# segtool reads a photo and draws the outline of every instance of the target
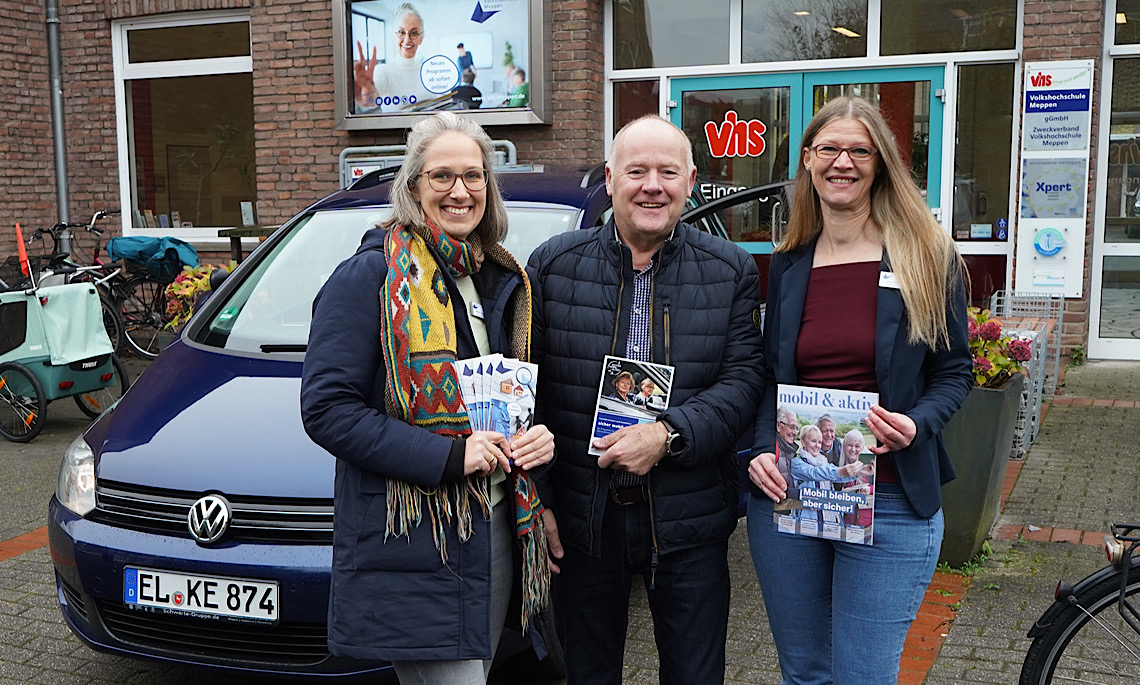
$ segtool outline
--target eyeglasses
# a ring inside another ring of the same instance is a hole
[[[878,151],[873,148],[865,146],[843,147],[825,144],[809,147],[820,159],[837,159],[843,152],[847,152],[852,161],[860,162],[870,160]]]
[[[782,421],[778,421],[779,424],[793,429],[798,430],[799,428],[798,424]]]
[[[419,175],[427,177],[430,187],[438,192],[446,192],[451,190],[454,186],[457,178],[461,178],[465,187],[470,191],[478,191],[483,189],[487,186],[488,180],[485,169],[479,168],[468,169],[460,174],[444,167],[423,172]]]
[[[395,32],[396,36],[402,40],[408,37],[414,40],[418,40],[423,35],[422,31],[415,29],[408,31],[401,29],[397,29]]]

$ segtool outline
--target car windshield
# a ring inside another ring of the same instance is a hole
[[[388,206],[363,209],[324,210],[302,217],[290,231],[225,300],[212,309],[211,318],[192,335],[195,342],[236,351],[259,352],[304,352],[308,337],[313,299],[336,267],[356,251],[366,230],[377,226],[391,214]],[[503,244],[524,264],[534,248],[553,235],[576,228],[580,213],[577,208],[533,203],[507,203],[510,230]]]

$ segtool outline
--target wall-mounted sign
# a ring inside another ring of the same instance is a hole
[[[1057,228],[1047,227],[1040,230],[1035,234],[1034,241],[1034,247],[1039,254],[1049,257],[1056,255],[1065,247],[1066,241],[1063,235]]]
[[[1021,166],[1017,236],[1015,288],[1020,291],[1059,294],[1065,297],[1082,297],[1085,230],[1087,211],[1093,61],[1077,61],[1030,63],[1025,65]]]
[[[759,157],[767,146],[763,136],[767,129],[766,125],[758,119],[740,121],[737,114],[733,109],[725,113],[725,120],[719,123],[710,121],[705,123],[704,129],[711,156],[715,158],[732,157]]]
[[[392,0],[341,0],[334,4],[334,42],[342,60],[336,64],[338,111],[343,129],[406,128],[422,115],[442,110],[460,110],[474,115],[482,123],[541,123],[547,73],[542,32],[533,30],[536,21],[542,22],[542,3],[536,0],[412,0],[406,3]]]

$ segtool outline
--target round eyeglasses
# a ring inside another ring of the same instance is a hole
[[[423,172],[419,175],[427,177],[430,187],[438,192],[446,192],[451,190],[454,186],[457,178],[461,178],[464,185],[468,191],[478,191],[487,187],[488,179],[486,171],[481,168],[475,168],[469,169],[459,174],[449,169],[440,168]]]
[[[823,144],[809,147],[820,159],[837,159],[843,152],[847,152],[851,160],[857,162],[868,161],[878,152],[876,149],[866,146],[841,147],[833,145]]]
[[[409,37],[413,40],[417,40],[422,37],[423,33],[419,30],[415,29],[408,31],[402,28],[395,31],[396,36],[402,40]]]

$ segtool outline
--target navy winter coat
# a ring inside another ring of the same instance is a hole
[[[941,485],[956,477],[941,438],[941,430],[963,402],[972,385],[972,360],[967,341],[967,306],[964,286],[959,283],[945,305],[951,348],[933,351],[927,345],[908,343],[909,322],[900,289],[879,286],[875,324],[876,354],[875,373],[879,391],[879,404],[889,411],[904,413],[915,422],[917,431],[909,447],[891,454],[902,487],[916,513],[928,519],[941,508]],[[753,453],[774,452],[776,443],[775,422],[777,384],[798,384],[794,358],[816,243],[811,243],[788,253],[775,253],[771,260],[764,339],[769,384],[756,422],[756,442]],[[891,271],[888,260],[883,261],[881,271]],[[765,497],[753,483],[752,492],[759,497]]]
[[[380,298],[387,267],[382,250],[385,230],[369,230],[356,254],[340,265],[317,295],[302,378],[301,405],[303,424],[310,437],[337,458],[334,500],[334,546],[329,621],[329,647],[332,654],[365,659],[404,660],[490,659],[490,527],[480,514],[473,515],[474,535],[461,544],[453,527],[447,529],[448,564],[443,565],[427,519],[407,537],[384,539],[386,512],[386,480],[389,476],[431,488],[440,485],[454,440],[387,416],[384,407],[385,372],[380,351]],[[512,294],[523,295],[522,278],[487,260],[472,278],[482,301],[492,351],[509,352]],[[456,316],[458,359],[479,356],[464,306],[453,281],[447,277]]]
[[[686,448],[678,457],[665,457],[647,476],[658,551],[664,553],[727,538],[736,526],[739,483],[733,444],[751,423],[761,396],[761,342],[759,327],[757,270],[753,259],[738,246],[682,223],[658,253],[659,265],[651,288],[652,361],[676,367],[668,409],[661,415],[684,436]],[[557,235],[532,253],[528,269],[535,300],[532,359],[540,364],[537,417],[555,434],[558,457],[548,474],[553,497],[543,497],[556,516],[562,541],[594,556],[600,555],[602,514],[606,505],[612,470],[599,468],[587,449],[605,355],[625,356],[633,291],[632,252],[616,239],[613,219],[601,227]]]

